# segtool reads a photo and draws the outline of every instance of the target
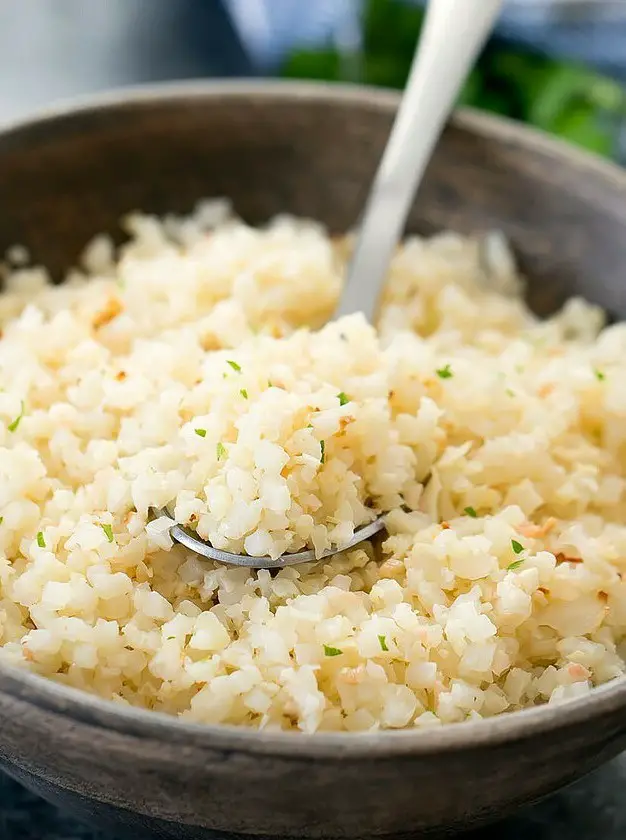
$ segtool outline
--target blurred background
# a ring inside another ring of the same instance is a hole
[[[0,123],[18,117],[62,99],[107,88],[161,80],[206,77],[283,76],[356,82],[402,88],[423,15],[420,0],[1,0],[0,5]],[[602,155],[626,162],[626,0],[507,0],[501,24],[461,97],[462,102],[527,122]]]

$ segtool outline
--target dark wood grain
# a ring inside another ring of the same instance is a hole
[[[0,764],[34,789],[90,818],[125,826],[134,834],[170,838],[204,838],[233,834],[317,838],[407,837],[458,829],[491,820],[582,775],[626,746],[626,682],[557,709],[546,708],[429,733],[383,733],[376,736],[329,735],[311,738],[191,725],[138,710],[122,710],[0,665]],[[93,233],[115,229],[120,215],[134,209],[185,212],[201,197],[228,194],[245,217],[254,223],[284,211],[320,218],[338,232],[355,224],[398,100],[390,93],[306,86],[208,84],[128,96],[9,129],[0,135],[0,250],[19,241],[60,277]],[[472,114],[456,118],[443,138],[411,214],[409,230],[426,231],[448,228],[469,232],[499,228],[509,236],[530,279],[530,302],[539,313],[551,312],[570,294],[583,294],[617,314],[626,315],[626,176],[617,169],[573,152],[517,127]]]

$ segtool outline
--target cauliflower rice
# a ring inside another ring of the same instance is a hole
[[[453,234],[407,239],[393,260],[377,332],[358,315],[327,324],[339,295],[350,240],[330,238],[319,225],[283,217],[257,230],[232,217],[225,202],[205,202],[191,219],[132,217],[127,223],[132,239],[116,254],[106,236],[94,240],[64,286],[53,287],[42,269],[24,267],[24,249],[12,249],[0,309],[0,654],[4,661],[117,702],[166,712],[196,721],[309,732],[435,726],[572,698],[625,673],[626,620],[626,325],[605,327],[599,310],[574,299],[551,321],[538,322],[522,302],[523,285],[501,236],[462,238]],[[334,557],[272,573],[213,565],[170,541],[167,518],[151,519],[150,509],[167,505],[173,517],[222,549],[272,557],[309,546],[318,553],[347,542],[358,526],[387,511],[387,537]]]

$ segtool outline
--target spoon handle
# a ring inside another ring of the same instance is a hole
[[[454,103],[498,16],[503,0],[429,0],[424,26],[405,90],[393,127],[366,204],[356,245],[343,294],[336,315],[340,316],[362,312],[371,323],[376,314],[379,296],[393,252],[402,234],[415,192]]]

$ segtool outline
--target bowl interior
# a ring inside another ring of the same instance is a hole
[[[336,233],[355,225],[391,125],[398,97],[388,92],[300,84],[268,83],[222,83],[177,86],[129,93],[16,127],[0,134],[0,193],[4,207],[0,220],[0,252],[15,242],[28,246],[34,258],[50,267],[58,278],[72,264],[88,239],[99,231],[117,231],[120,215],[139,209],[155,213],[188,212],[202,197],[229,196],[243,218],[255,224],[284,211],[324,221]],[[552,313],[571,294],[582,294],[617,315],[626,315],[626,240],[623,221],[626,214],[626,175],[616,168],[576,152],[511,123],[469,113],[458,115],[444,134],[413,207],[407,229],[421,234],[447,228],[466,233],[500,228],[509,237],[530,280],[529,301],[538,314]]]

